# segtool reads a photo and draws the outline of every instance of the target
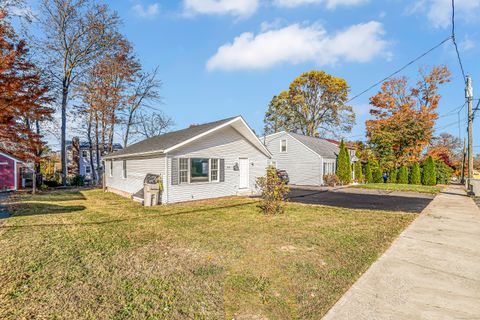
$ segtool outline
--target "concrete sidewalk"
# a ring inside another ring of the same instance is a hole
[[[415,221],[406,229],[385,253],[367,271],[328,312],[323,319],[480,319],[480,211],[472,199],[467,196],[461,187],[452,186],[436,197]]]

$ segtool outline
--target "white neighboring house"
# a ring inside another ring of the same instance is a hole
[[[293,133],[282,131],[263,137],[262,139],[265,145],[272,155],[272,163],[277,169],[284,170],[289,174],[290,184],[297,185],[315,186],[324,185],[323,176],[327,174],[336,173],[337,159],[339,152],[339,146],[337,141],[330,140]],[[349,151],[352,165],[356,161],[354,149],[349,148]]]
[[[257,193],[256,178],[264,175],[271,155],[267,149],[241,117],[237,116],[168,133],[141,141],[104,157],[105,167],[105,179],[107,191],[113,192],[137,200],[143,199],[143,182],[147,173],[161,175],[164,188],[161,198],[163,203],[171,203],[235,195],[249,195]]]

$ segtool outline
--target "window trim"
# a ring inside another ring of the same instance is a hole
[[[127,179],[127,162],[126,160],[122,160],[122,177],[123,179]]]
[[[178,183],[179,185],[184,184],[189,184],[190,182],[190,173],[189,175],[190,169],[190,158],[179,158],[178,167]],[[187,181],[182,182],[181,177],[181,172],[185,172],[186,170],[187,176]],[[181,169],[181,164],[182,160],[185,160],[187,163],[187,169]]]
[[[287,153],[288,151],[288,144],[287,139],[280,139],[280,153]],[[282,142],[285,141],[285,151],[283,151],[282,146]]]
[[[220,180],[220,159],[218,158],[210,158],[209,161],[209,182],[219,182]],[[216,169],[212,169],[212,164],[213,160],[216,160]],[[214,181],[212,178],[212,174],[215,170],[217,178]]]
[[[186,185],[184,184],[194,185],[212,183],[220,183],[220,158],[217,157],[213,158],[198,156],[194,157],[178,157],[178,162],[179,160],[177,173],[178,175],[178,185]],[[191,159],[208,159],[208,181],[204,181],[192,182],[191,179]],[[217,179],[213,181],[211,175],[212,173],[212,165],[211,167],[212,160],[217,160]],[[180,170],[181,166],[180,163],[182,159],[186,159],[188,165],[187,170]],[[187,182],[181,182],[181,171],[187,171]]]

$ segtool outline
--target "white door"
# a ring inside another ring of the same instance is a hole
[[[239,161],[239,173],[240,177],[239,186],[240,189],[244,189],[249,188],[249,159],[245,158],[240,158]]]

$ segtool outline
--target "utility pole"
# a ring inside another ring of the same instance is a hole
[[[470,76],[468,74],[467,79],[466,87],[465,91],[468,104],[468,182],[473,176],[473,144],[472,140],[473,136],[472,131],[473,133],[473,117],[472,112],[473,106],[472,108],[473,94],[472,81]],[[469,181],[466,188],[469,189]]]
[[[466,153],[466,140],[464,139],[463,155],[462,167],[461,172],[461,179],[460,183],[463,184],[465,184],[465,177]]]

